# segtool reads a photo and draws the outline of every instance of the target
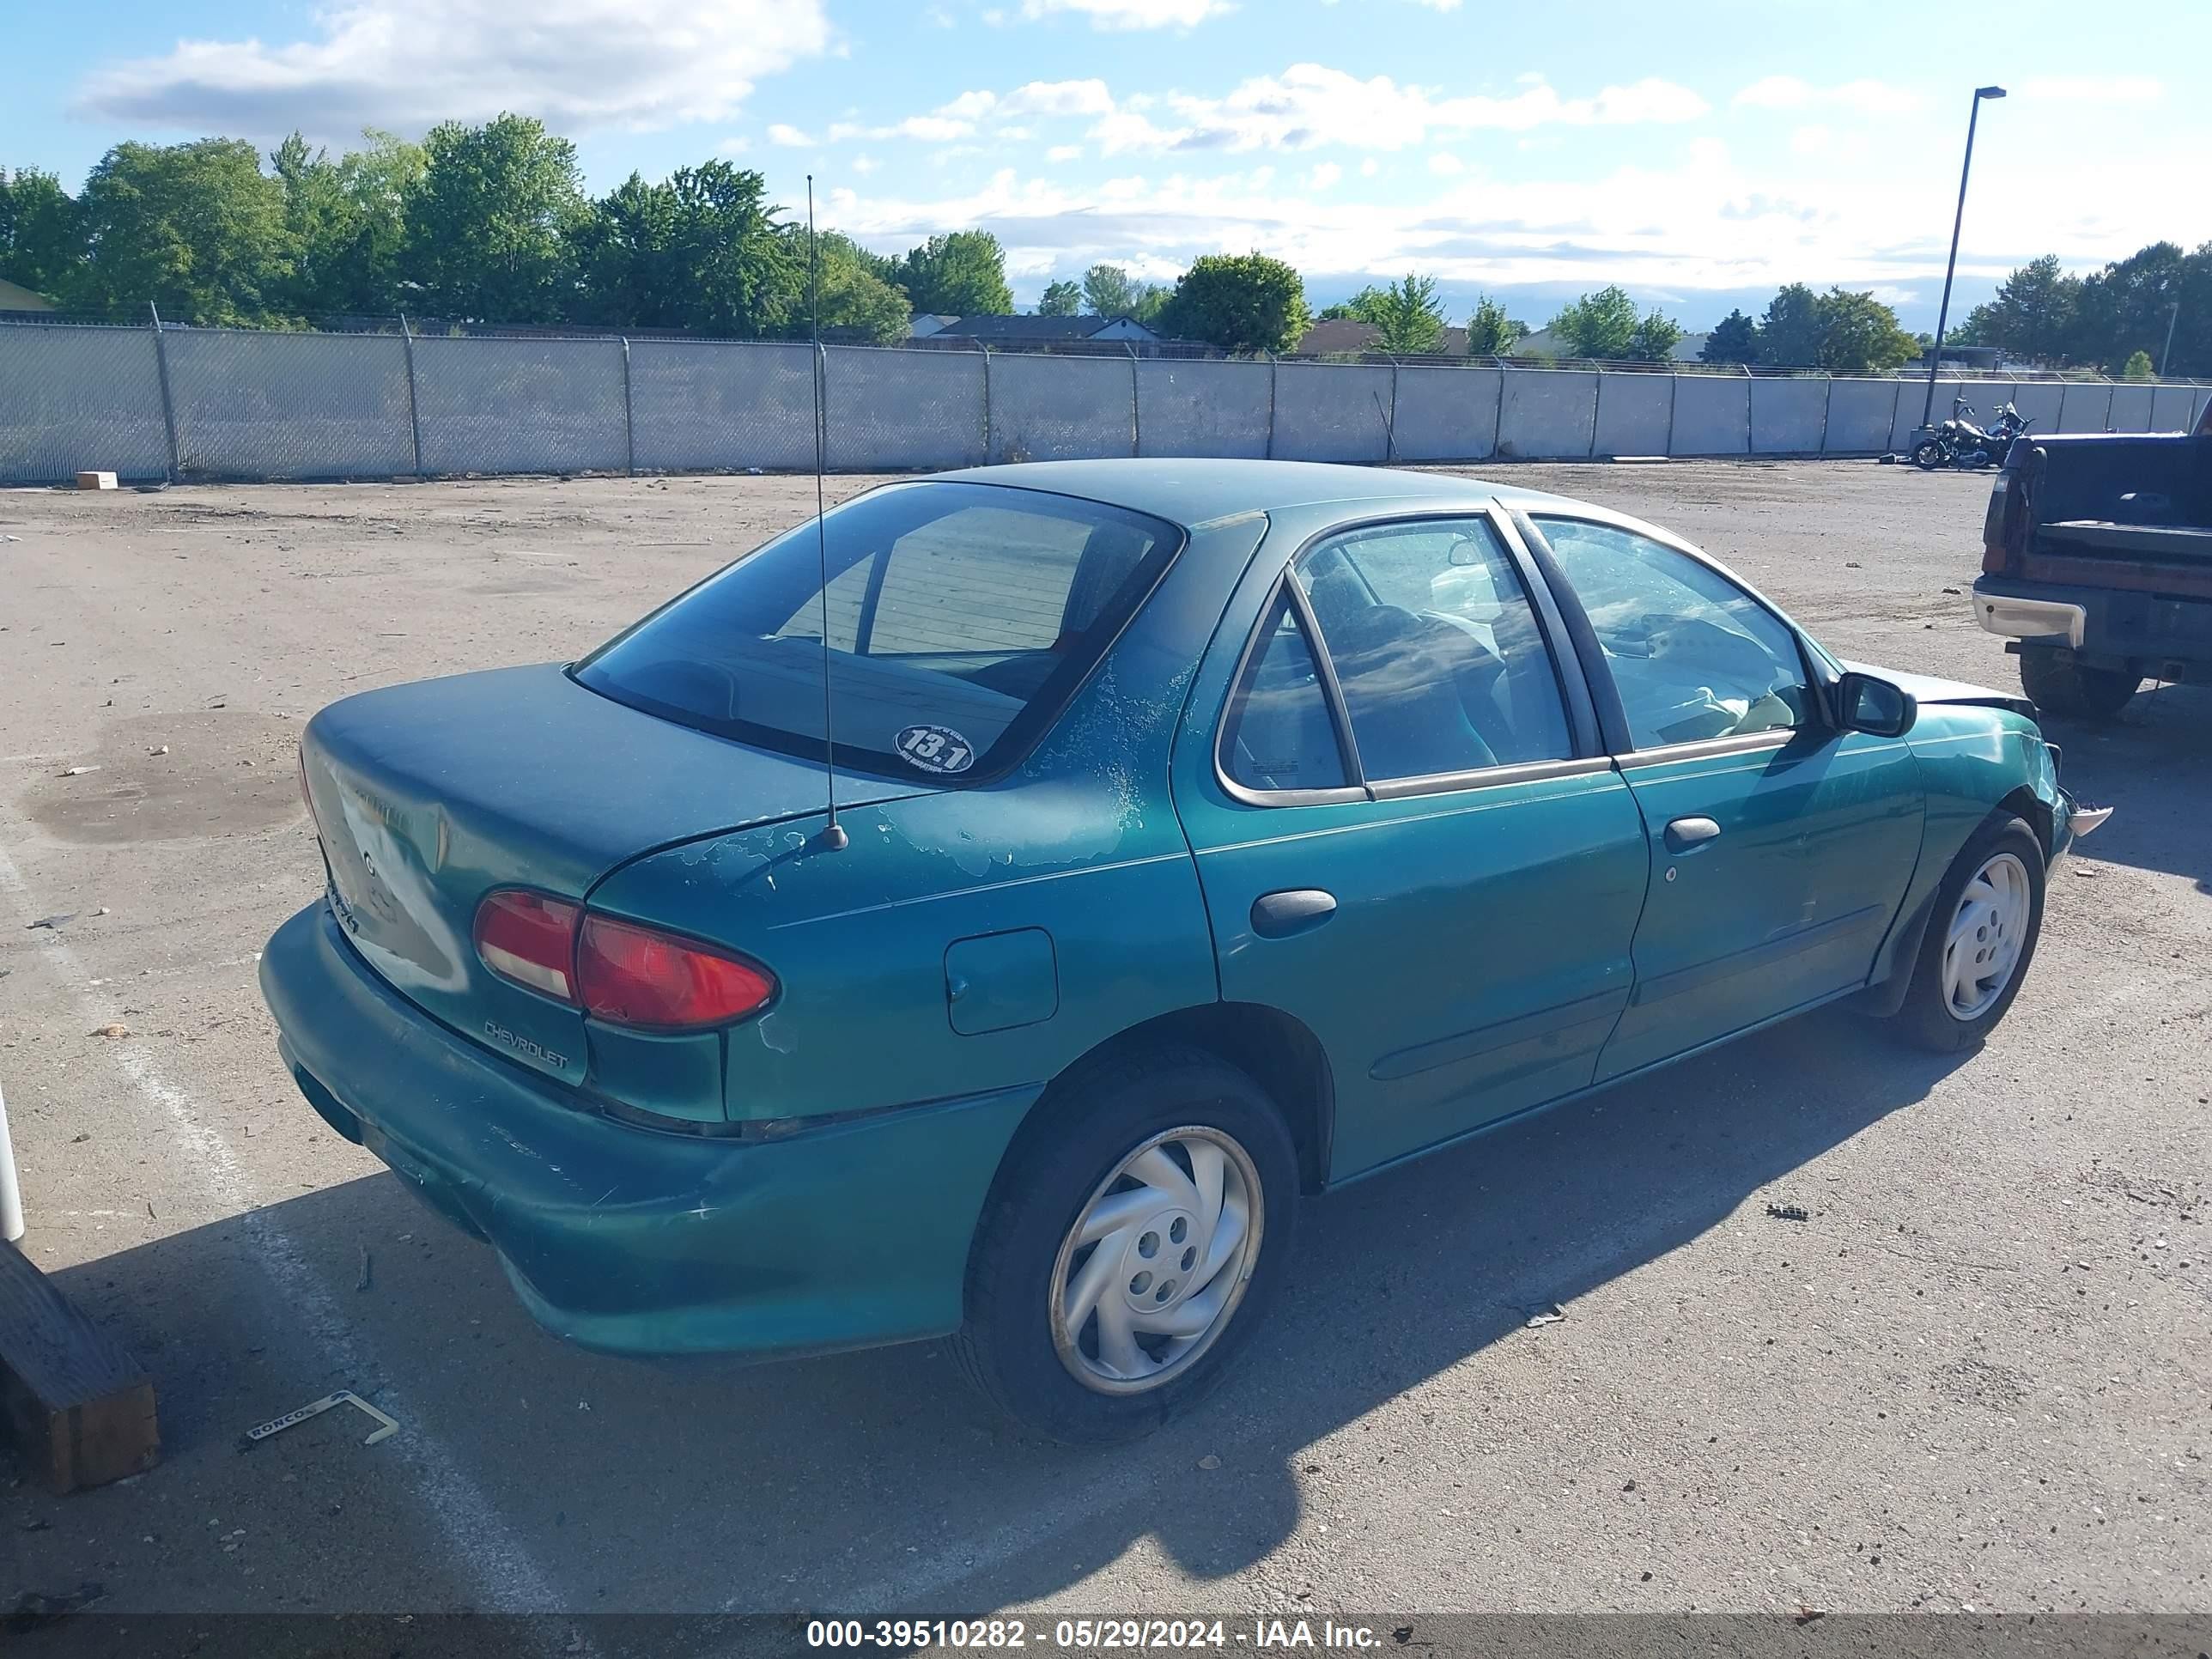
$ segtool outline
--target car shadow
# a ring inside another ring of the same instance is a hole
[[[223,1450],[247,1425],[342,1385],[389,1403],[408,1432],[428,1432],[575,1607],[604,1610],[963,1612],[1059,1595],[1147,1539],[1190,1575],[1210,1580],[1260,1562],[1299,1525],[1302,1476],[1328,1441],[1382,1404],[1502,1343],[1547,1339],[1528,1322],[1677,1249],[1757,1204],[1795,1201],[1819,1212],[1820,1188],[1790,1177],[1888,1114],[1917,1102],[1958,1063],[1898,1048],[1852,1012],[1832,1008],[1492,1132],[1304,1206],[1284,1298],[1223,1389],[1194,1412],[1131,1448],[1074,1451],[1000,1428],[969,1395],[939,1343],[763,1367],[644,1365],[581,1352],[542,1334],[520,1310],[490,1252],[436,1222],[387,1174],[351,1181],[254,1212],[251,1231],[295,1255],[322,1284],[368,1369],[305,1368],[289,1397],[253,1397],[237,1376],[270,1343],[267,1295],[211,1293],[225,1277],[248,1272],[238,1220],[197,1229],[62,1273],[62,1284],[154,1358],[173,1464]],[[1484,1391],[1449,1389],[1435,1403],[1479,1432]],[[344,1543],[295,1538],[303,1581]],[[1203,1501],[1177,1501],[1202,1461],[1219,1460]],[[368,1454],[339,1437],[330,1451],[356,1480]]]
[[[2085,858],[2186,877],[2200,893],[2212,894],[2212,688],[2161,684],[2140,692],[2116,721],[2094,723],[2045,719],[2045,735],[2063,750],[2062,782],[2076,798],[2115,808],[2113,817],[2080,848]]]

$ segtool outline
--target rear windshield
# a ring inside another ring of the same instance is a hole
[[[1097,503],[1003,486],[934,482],[880,489],[830,512],[823,521],[822,550],[811,519],[678,598],[576,665],[577,680],[605,696],[686,726],[811,759],[823,753],[823,641],[825,609],[836,764],[897,776],[971,781],[1013,764],[1056,715],[1175,555],[1180,533],[1164,521]]]

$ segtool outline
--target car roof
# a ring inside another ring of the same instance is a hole
[[[1317,463],[1242,459],[1133,458],[1012,464],[936,474],[939,481],[976,483],[1042,490],[1120,506],[1191,527],[1255,511],[1274,512],[1297,507],[1343,503],[1351,516],[1386,506],[1426,511],[1458,505],[1480,507],[1494,499],[1532,511],[1567,507],[1586,511],[1589,505],[1565,497],[1451,473]]]

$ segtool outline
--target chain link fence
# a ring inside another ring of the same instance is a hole
[[[1141,455],[1384,463],[1616,456],[1863,455],[1905,447],[1929,403],[1925,380],[1514,367],[1492,360],[1410,362],[1190,358],[1123,351],[1032,353],[643,337],[410,332],[315,333],[0,321],[0,483],[41,485],[102,470],[132,481],[330,479],[532,473],[808,470],[815,464],[814,379],[822,375],[827,465],[841,471],[927,470],[1000,461]],[[2039,432],[2187,430],[2209,396],[2201,385],[1945,377],[1934,388],[1937,419],[1963,396],[1984,413],[2012,400]]]

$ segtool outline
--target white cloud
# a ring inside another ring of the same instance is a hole
[[[1793,128],[1790,137],[1790,151],[1794,155],[1833,161],[1858,161],[1872,155],[1874,147],[1867,131],[1863,129],[1839,131],[1820,123]]]
[[[1362,177],[1375,178],[1380,172],[1380,164],[1376,159],[1370,158],[1362,162],[1360,170]]]
[[[1458,9],[1463,0],[1414,0],[1414,3],[1440,13],[1449,13]]]
[[[1169,27],[1188,27],[1233,9],[1229,0],[1024,0],[1023,15],[1032,19],[1061,12],[1087,15],[1095,28],[1129,30]]]
[[[1453,153],[1439,151],[1431,154],[1427,160],[1428,170],[1433,174],[1440,176],[1455,176],[1465,172],[1465,162]]]
[[[2051,76],[2027,78],[2015,89],[2021,97],[2042,101],[2106,104],[2110,103],[2148,103],[2160,100],[2164,95],[2164,85],[2154,78],[2145,76]]]
[[[1344,170],[1338,163],[1325,162],[1316,165],[1306,176],[1305,187],[1310,191],[1317,192],[1329,190],[1340,180]]]
[[[912,116],[890,125],[871,126],[848,122],[834,123],[826,132],[830,143],[842,143],[854,138],[888,139],[903,138],[929,143],[945,143],[973,135],[975,125],[969,120],[941,115]]]
[[[744,155],[750,149],[750,140],[740,134],[723,138],[716,145],[716,153],[724,156]]]
[[[854,157],[848,165],[854,173],[865,176],[878,170],[879,163],[872,157],[864,153]]]
[[[1091,79],[1028,82],[1007,95],[1001,106],[1003,112],[1037,116],[1085,117],[1110,112],[1115,106],[1105,82],[1100,79]]]
[[[1082,146],[1074,144],[1065,144],[1050,147],[1046,153],[1046,158],[1048,162],[1059,164],[1080,159],[1084,153]]]
[[[936,112],[945,116],[970,119],[979,117],[993,109],[998,103],[997,96],[988,90],[972,90],[964,92],[948,102],[939,106]]]
[[[1731,101],[1740,106],[1786,110],[1823,108],[1844,109],[1868,115],[1903,113],[1923,107],[1928,101],[1924,94],[1870,79],[1860,79],[1828,87],[1816,87],[1796,76],[1778,75],[1765,77],[1741,88]]]
[[[89,74],[78,90],[78,108],[111,120],[266,136],[299,128],[341,140],[368,125],[415,131],[441,118],[483,119],[504,110],[526,111],[568,132],[605,126],[653,127],[729,117],[760,78],[829,48],[831,34],[819,0],[340,0],[314,12],[309,39],[268,45],[259,40],[181,40],[166,55],[115,62]]]
[[[1009,249],[1051,250],[1058,273],[1103,261],[1169,274],[1202,253],[1257,248],[1291,262],[1310,279],[1421,271],[1456,285],[1624,283],[1641,292],[1676,292],[1685,322],[1705,324],[1699,290],[1772,287],[1793,280],[1926,296],[1943,270],[1955,181],[1929,170],[1838,169],[1811,185],[1782,144],[1757,144],[1741,158],[1710,139],[1686,147],[1680,162],[1626,165],[1596,178],[1540,161],[1508,180],[1491,173],[1438,179],[1401,167],[1392,189],[1316,191],[1313,167],[1202,174],[1176,164],[1091,185],[1062,173],[997,173],[988,183],[937,198],[872,197],[841,200],[835,223],[878,246],[906,246],[950,223],[990,229]],[[2116,170],[2098,157],[2053,158],[2036,169],[1994,170],[1975,182],[1972,246],[1961,251],[1961,275],[2002,277],[2023,248],[2053,250],[2070,266],[2096,265],[2120,248],[2174,234],[2172,182],[2152,169]],[[2180,229],[2192,242],[2212,234],[2212,222],[2197,209]]]
[[[1249,78],[1219,99],[1172,93],[1163,100],[1174,115],[1172,125],[1132,114],[1133,99],[1091,131],[1108,154],[1133,150],[1297,149],[1334,144],[1370,149],[1395,149],[1422,143],[1433,135],[1491,130],[1523,131],[1542,125],[1603,125],[1692,121],[1709,112],[1705,100],[1686,88],[1654,78],[1604,88],[1592,96],[1568,99],[1547,84],[1536,83],[1510,97],[1470,96],[1439,99],[1426,88],[1379,76],[1363,81],[1340,70],[1302,63],[1276,75]]]
[[[800,130],[787,124],[775,122],[767,129],[767,137],[771,143],[782,148],[799,148],[811,147],[815,142],[811,137]]]

